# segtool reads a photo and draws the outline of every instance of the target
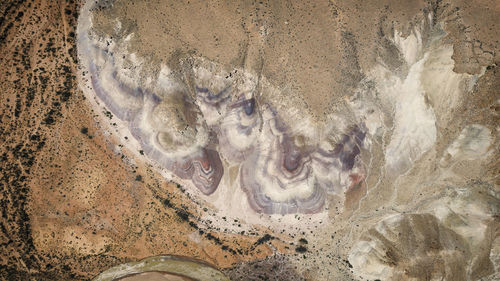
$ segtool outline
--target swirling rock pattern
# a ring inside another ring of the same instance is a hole
[[[89,280],[109,266],[163,253],[187,255],[209,261],[237,280],[465,280],[500,281],[499,189],[500,59],[500,7],[497,0],[317,1],[229,1],[118,0],[42,1],[2,1],[0,56],[2,162],[1,193],[2,210],[0,280]],[[129,272],[140,278],[156,278],[148,273]]]
[[[88,70],[89,81],[87,85],[108,110],[122,121],[138,142],[144,154],[181,179],[187,180],[206,196],[214,193],[222,183],[222,179],[229,166],[237,166],[239,170],[237,185],[245,192],[249,204],[256,212],[269,214],[316,213],[323,210],[329,193],[342,196],[353,182],[353,175],[357,175],[363,171],[360,154],[364,146],[366,129],[363,123],[353,124],[336,134],[326,131],[319,137],[319,127],[303,129],[304,123],[310,122],[294,107],[282,108],[273,101],[273,93],[278,91],[263,78],[238,68],[227,71],[224,67],[200,57],[188,56],[180,58],[177,64],[180,71],[175,71],[163,64],[159,74],[151,74],[141,59],[126,52],[128,38],[118,40],[95,33],[92,28],[91,15],[90,20],[82,23],[79,39],[80,59]],[[290,117],[302,120],[296,124]]]
[[[316,257],[324,265],[336,256],[352,269],[346,274],[339,265],[338,276],[354,276],[362,279],[397,280],[476,280],[496,273],[493,261],[498,260],[498,210],[494,206],[498,205],[498,194],[487,184],[478,187],[470,182],[486,175],[481,169],[490,161],[495,140],[495,128],[482,122],[458,119],[457,112],[484,72],[457,73],[455,55],[443,23],[436,20],[435,10],[428,9],[400,30],[382,24],[378,33],[380,43],[373,58],[352,62],[353,70],[339,70],[349,83],[321,106],[317,104],[320,99],[302,89],[290,90],[279,78],[274,65],[265,70],[230,56],[220,59],[206,48],[198,53],[196,42],[185,49],[168,54],[166,61],[132,47],[136,33],[120,26],[122,18],[113,22],[113,32],[95,26],[90,3],[79,26],[79,57],[85,74],[83,78],[87,96],[94,98],[113,114],[139,145],[131,149],[143,151],[147,158],[191,189],[223,216],[219,226],[226,227],[226,214],[250,225],[262,224],[282,233],[312,233],[316,229],[321,232],[315,244],[308,245],[305,238],[295,245],[295,254],[304,256],[315,249],[332,249],[325,259],[322,250],[316,250]],[[265,44],[272,25],[263,24],[257,35],[248,42],[248,51],[255,58],[259,44]],[[358,44],[348,33],[342,33],[340,48],[347,49]],[[331,280],[329,271],[318,280]],[[245,61],[247,54],[243,52],[238,58]],[[287,60],[285,55],[271,64]],[[331,106],[331,110],[317,110]],[[104,13],[107,22],[110,14]]]
[[[342,205],[349,190],[363,183],[367,173],[366,163],[373,161],[369,152],[363,157],[363,151],[370,151],[374,139],[391,134],[383,145],[384,167],[387,176],[396,178],[411,169],[417,160],[432,149],[438,137],[437,126],[445,126],[451,117],[441,105],[455,106],[461,94],[474,85],[478,75],[457,74],[453,70],[452,47],[443,43],[444,33],[440,26],[434,23],[431,13],[404,36],[396,31],[387,39],[399,60],[378,62],[366,75],[345,103],[346,109],[327,114],[324,122],[318,122],[304,109],[300,99],[288,96],[263,75],[248,69],[220,64],[192,53],[184,53],[173,57],[168,63],[152,63],[127,50],[134,35],[117,24],[112,34],[103,33],[94,28],[90,3],[85,19],[81,21],[78,40],[80,61],[90,76],[86,85],[90,96],[96,96],[112,114],[119,118],[138,142],[141,150],[162,168],[197,188],[202,194],[230,193],[237,189],[244,191],[249,206],[258,213],[274,214],[317,213],[327,209],[334,196],[335,205]],[[434,76],[449,81],[445,88]],[[387,127],[386,119],[391,121],[392,128]]]
[[[206,148],[206,130],[199,122],[199,113],[193,105],[186,101],[182,93],[176,92],[163,96],[135,87],[131,87],[120,81],[116,73],[113,56],[106,50],[102,51],[94,46],[94,54],[104,56],[101,65],[96,65],[93,61],[89,61],[89,73],[93,90],[114,115],[123,120],[129,122],[129,128],[133,136],[140,142],[142,150],[150,157],[154,159],[167,169],[172,171],[182,179],[191,179],[192,183],[204,194],[211,194],[217,187],[223,172],[222,166],[218,153]]]

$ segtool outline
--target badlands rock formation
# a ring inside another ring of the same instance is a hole
[[[269,42],[277,38],[276,23],[262,22],[254,40],[245,41],[247,50],[226,61],[208,51],[191,50],[200,46],[198,40],[193,40],[164,58],[153,53],[156,49],[138,49],[139,44],[148,44],[145,29],[129,22],[133,19],[128,14],[139,8],[118,1],[107,7],[89,0],[81,11],[78,33],[79,55],[82,68],[81,86],[88,98],[117,118],[119,137],[136,139],[128,147],[141,153],[169,179],[182,183],[204,204],[212,204],[218,212],[250,223],[289,226],[296,223],[282,215],[303,215],[314,222],[295,225],[295,231],[308,231],[320,224],[341,225],[347,209],[351,209],[351,221],[373,218],[376,222],[366,224],[367,231],[351,234],[355,239],[348,256],[356,277],[385,280],[476,280],[495,273],[490,249],[497,247],[499,193],[493,185],[486,183],[464,183],[454,171],[454,165],[470,161],[485,161],[494,154],[497,127],[490,128],[474,123],[466,124],[454,141],[447,145],[443,136],[458,116],[457,109],[474,90],[486,67],[476,72],[459,73],[453,59],[454,50],[446,30],[446,18],[431,5],[416,13],[412,21],[397,27],[380,24],[380,43],[371,63],[358,70],[359,77],[342,77],[344,84],[353,84],[342,93],[333,87],[327,95],[330,107],[318,107],[315,95],[288,88],[263,67],[273,50]],[[253,47],[261,51],[257,57],[246,57]],[[373,209],[387,208],[384,215],[373,215]],[[222,9],[243,9],[237,4],[230,4]],[[274,215],[259,221],[259,214]],[[329,30],[322,40],[329,44]],[[227,33],[238,32],[238,28],[228,28]],[[251,61],[260,59],[261,65],[257,67]],[[162,40],[177,40],[167,34]],[[221,14],[211,19],[217,23]],[[233,62],[243,60],[239,66]]]
[[[175,63],[180,70],[176,73],[167,65],[158,65],[159,73],[148,72],[146,63],[134,53],[128,53],[127,43],[134,34],[120,34],[123,38],[115,39],[117,35],[99,36],[92,28],[92,14],[84,8],[79,32],[80,60],[85,70],[83,76],[87,83],[84,87],[90,98],[97,97],[113,115],[122,121],[126,131],[138,141],[139,149],[162,168],[197,188],[205,195],[210,195],[220,188],[226,193],[236,188],[244,190],[249,204],[255,212],[270,214],[311,213],[323,211],[327,194],[341,196],[351,186],[357,184],[363,176],[359,154],[364,145],[366,131],[365,124],[361,121],[341,131],[333,123],[317,124],[294,103],[284,107],[276,98],[284,95],[265,78],[239,68],[227,69],[204,58],[187,56],[180,58]],[[231,168],[235,174],[232,180],[223,177]],[[119,21],[116,32],[121,33]]]
[[[287,1],[170,1],[84,0],[59,3],[51,1],[18,1],[0,5],[1,90],[1,191],[2,215],[0,219],[0,279],[19,280],[288,280],[500,280],[500,164],[499,159],[500,59],[500,5],[495,0],[385,1],[375,0]]]

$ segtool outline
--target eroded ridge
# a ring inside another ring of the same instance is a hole
[[[497,192],[490,186],[484,183],[475,183],[470,186],[453,188],[449,187],[444,189],[440,196],[442,200],[426,204],[419,213],[395,214],[386,217],[366,231],[352,249],[349,258],[355,269],[365,278],[369,279],[406,280],[417,277],[424,276],[431,280],[476,280],[491,274],[495,272],[495,266],[492,260],[498,259],[498,251],[494,252],[492,245],[498,242],[498,228],[500,224],[497,218],[499,212],[500,200]]]
[[[386,38],[394,57],[393,61],[381,58],[370,69],[364,70],[364,77],[355,90],[338,103],[343,104],[325,114],[325,121],[319,122],[298,98],[275,85],[262,74],[250,69],[221,64],[190,52],[181,52],[164,63],[137,55],[131,47],[135,32],[123,29],[118,19],[110,35],[94,27],[92,20],[92,1],[83,10],[80,19],[78,40],[80,61],[88,76],[84,78],[86,93],[101,102],[138,143],[137,151],[142,150],[146,156],[164,170],[195,187],[218,208],[233,214],[250,208],[259,213],[272,214],[319,213],[331,206],[342,211],[346,201],[355,208],[377,181],[368,186],[365,182],[368,174],[382,177],[379,182],[391,185],[413,168],[420,158],[433,151],[439,135],[438,128],[445,127],[451,120],[450,109],[459,105],[462,94],[471,90],[479,76],[454,73],[453,46],[444,43],[445,34],[440,23],[435,23],[432,14],[428,14],[404,36],[396,30]],[[372,159],[373,151],[377,151],[379,159]],[[442,80],[448,81],[444,86]]]
[[[88,70],[88,91],[104,104],[107,109],[123,123],[139,145],[145,155],[176,176],[190,182],[205,195],[211,195],[223,184],[228,189],[240,187],[247,196],[248,203],[256,212],[269,214],[314,213],[323,210],[328,194],[343,196],[344,191],[351,185],[353,174],[362,174],[362,165],[358,158],[364,144],[366,129],[363,123],[349,125],[343,132],[324,131],[319,135],[317,126],[301,114],[300,108],[276,106],[269,97],[279,91],[267,82],[265,78],[238,68],[227,71],[224,67],[200,57],[183,56],[173,68],[162,64],[159,71],[151,71],[144,60],[127,51],[127,43],[132,34],[120,40],[104,35],[98,35],[92,28],[92,18],[89,9],[83,12],[90,16],[81,20],[79,36],[80,58],[84,68]],[[229,167],[238,167],[237,180],[231,183],[223,178]]]

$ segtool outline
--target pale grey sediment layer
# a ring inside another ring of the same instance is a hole
[[[179,256],[172,256],[164,255],[162,256],[149,257],[139,261],[118,265],[103,272],[93,279],[95,281],[142,281],[140,280],[177,281],[229,281],[227,277],[213,266],[203,261],[187,257]]]
[[[345,82],[354,85],[342,98],[336,89],[326,89],[340,106],[329,108],[321,122],[312,116],[313,109],[305,106],[269,73],[259,72],[245,64],[221,64],[215,57],[194,51],[181,51],[162,61],[151,61],[131,46],[136,30],[115,37],[91,26],[90,21],[85,30],[90,48],[99,52],[80,54],[84,61],[97,60],[95,74],[103,88],[116,86],[117,92],[107,94],[88,92],[89,96],[97,96],[110,111],[134,112],[116,114],[139,142],[142,150],[162,167],[191,183],[207,195],[203,199],[226,214],[283,232],[282,225],[289,225],[294,233],[310,233],[316,247],[343,255],[358,278],[398,280],[431,277],[438,280],[475,280],[499,273],[494,264],[499,258],[498,208],[482,207],[499,205],[498,187],[491,184],[494,180],[483,172],[498,154],[498,127],[459,117],[459,111],[467,101],[486,69],[471,74],[458,72],[444,18],[437,18],[432,9],[426,9],[401,31],[381,24],[380,37],[373,48],[378,57],[358,68],[360,75]],[[296,263],[305,268],[330,260],[322,256],[324,250],[316,250],[314,264],[302,260]],[[262,23],[260,37],[265,41],[274,29]],[[119,30],[121,17],[109,18],[102,12],[101,19],[107,20]],[[322,280],[328,280],[330,269],[321,267]],[[344,73],[331,63],[332,71]],[[485,201],[481,194],[488,194]]]
[[[182,179],[187,179],[205,195],[210,195],[217,189],[230,164],[240,166],[239,186],[246,192],[250,206],[257,212],[270,214],[315,213],[323,210],[328,193],[342,196],[352,183],[350,175],[361,173],[361,162],[357,160],[364,145],[366,129],[362,122],[351,126],[337,136],[330,132],[319,132],[306,116],[301,117],[296,108],[278,109],[268,98],[273,99],[276,89],[260,80],[265,79],[237,68],[228,72],[216,64],[202,58],[188,57],[179,62],[183,67],[183,73],[174,75],[167,65],[161,66],[164,77],[161,73],[147,78],[156,82],[146,85],[142,82],[139,72],[132,74],[124,65],[124,59],[131,55],[123,52],[126,48],[126,40],[100,37],[91,29],[91,13],[88,22],[82,23],[79,34],[80,58],[88,70],[91,91],[103,102],[110,112],[127,124],[130,133],[136,138],[145,154],[164,168]],[[296,123],[288,117],[298,118]]]

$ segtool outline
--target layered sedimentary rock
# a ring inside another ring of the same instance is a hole
[[[233,280],[500,280],[500,237],[498,233],[499,156],[500,90],[500,3],[496,0],[376,0],[282,1],[156,0],[53,1],[3,1],[0,5],[0,78],[1,193],[0,276],[1,280],[88,280],[114,265],[162,253],[186,255],[214,263]],[[125,280],[180,277],[167,268],[160,272],[126,273]],[[77,17],[81,28],[76,30]]]
[[[340,32],[339,55],[350,68],[329,63],[331,73],[339,73],[341,88],[327,88],[336,75],[328,76],[319,88],[331,98],[321,104],[315,92],[287,88],[277,65],[296,58],[281,56],[263,71],[264,60],[270,57],[281,27],[260,22],[246,31],[250,34],[236,58],[200,45],[202,35],[193,30],[186,36],[168,34],[165,39],[178,38],[183,46],[169,51],[167,56],[152,54],[149,45],[143,49],[136,45],[150,44],[125,14],[139,9],[117,1],[117,7],[99,7],[89,1],[83,9],[78,32],[79,55],[82,68],[82,85],[87,96],[115,118],[109,122],[118,124],[110,130],[121,138],[134,139],[126,144],[130,150],[145,154],[142,159],[158,168],[167,178],[183,184],[198,201],[216,211],[203,218],[232,233],[243,233],[255,225],[264,225],[276,232],[290,234],[296,257],[312,255],[314,264],[298,260],[293,261],[305,269],[315,268],[317,280],[329,280],[334,276],[387,280],[475,280],[498,276],[498,244],[498,189],[490,172],[485,171],[498,149],[498,128],[480,119],[468,120],[460,115],[483,75],[493,68],[483,68],[469,73],[457,71],[456,53],[447,26],[448,18],[434,6],[421,8],[410,22],[395,26],[381,20],[376,45],[358,50],[353,46],[362,46],[347,32]],[[324,39],[326,47],[337,43],[331,33]],[[231,39],[215,37],[233,48]],[[240,31],[227,27],[229,38]],[[337,260],[335,269],[323,266]],[[302,65],[288,64],[286,71]],[[295,241],[298,234],[305,235],[299,242]],[[324,67],[312,64],[311,69]],[[281,10],[273,6],[269,11]],[[243,30],[248,27],[243,19]]]
[[[382,61],[371,69],[347,104],[348,108],[327,115],[326,122],[318,123],[292,99],[288,100],[266,77],[238,67],[230,69],[201,57],[185,54],[169,65],[151,63],[127,51],[129,42],[134,35],[122,29],[120,22],[116,23],[114,35],[103,35],[92,28],[92,5],[90,1],[84,10],[88,17],[81,22],[79,35],[80,57],[84,67],[88,68],[88,91],[96,95],[112,113],[124,122],[146,155],[179,178],[187,180],[206,195],[212,194],[221,185],[231,189],[238,185],[246,194],[249,205],[258,213],[316,213],[323,209],[329,195],[343,196],[349,187],[362,180],[365,171],[360,156],[361,149],[368,149],[364,139],[385,133],[384,118],[393,121],[392,136],[385,148],[385,163],[388,173],[397,176],[407,171],[417,159],[435,144],[437,132],[436,126],[447,122],[446,112],[437,117],[435,111],[439,107],[453,107],[460,92],[473,85],[476,76],[453,73],[452,47],[442,43],[443,30],[433,22],[432,13],[404,37],[397,31],[387,39],[399,58],[395,61]],[[231,166],[238,170],[237,181],[229,183],[222,179]],[[367,91],[363,86],[371,83],[375,86]]]
[[[263,77],[239,68],[229,69],[201,57],[185,56],[178,59],[172,67],[161,63],[159,71],[153,72],[144,60],[127,52],[127,45],[133,34],[123,34],[119,40],[109,35],[100,35],[92,29],[92,14],[93,4],[89,2],[84,12],[87,17],[80,22],[79,33],[79,54],[83,67],[89,71],[84,73],[86,91],[98,98],[113,116],[118,117],[138,143],[142,152],[176,177],[186,180],[207,196],[211,194],[221,185],[229,185],[222,178],[230,166],[238,167],[238,182],[226,189],[241,188],[246,193],[249,204],[256,212],[270,214],[315,213],[323,210],[328,194],[340,196],[353,184],[353,178],[362,178],[363,168],[359,156],[364,144],[367,129],[363,122],[338,121],[351,125],[335,132],[330,124],[315,124],[308,115],[304,115],[299,105],[280,103],[281,93]],[[118,23],[115,32],[122,33]]]

